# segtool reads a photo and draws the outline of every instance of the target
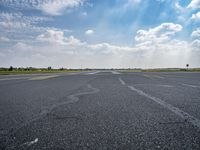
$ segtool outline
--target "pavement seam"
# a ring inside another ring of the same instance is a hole
[[[125,86],[127,86],[130,90],[134,91],[140,95],[152,100],[158,104],[169,110],[177,115],[186,121],[191,123],[193,126],[198,127],[199,130],[200,128],[200,120],[194,117],[178,108],[164,101],[159,98],[152,96],[139,89],[138,89],[133,86],[128,85],[128,84],[120,78],[119,79],[120,83],[122,83],[122,80],[124,84],[125,82]]]

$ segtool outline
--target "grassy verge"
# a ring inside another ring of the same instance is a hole
[[[194,68],[188,69],[174,68],[165,68],[161,69],[126,69],[128,70],[124,69],[126,70],[120,70],[123,72],[200,72],[200,68]]]
[[[145,69],[141,71],[146,72],[200,72],[200,68],[196,68],[186,69],[182,69],[176,68],[174,69]]]
[[[27,71],[23,70],[22,71],[16,70],[12,70],[14,71],[0,71],[0,75],[7,75],[22,74],[41,74],[45,73],[43,74],[48,73],[68,73],[77,72],[86,71],[84,70],[25,70]]]

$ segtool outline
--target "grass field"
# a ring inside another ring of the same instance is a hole
[[[94,71],[94,69],[66,69],[62,70],[58,69],[50,69],[52,70],[44,69],[38,69],[30,70],[26,70],[22,69],[24,70],[15,69],[11,71],[4,69],[5,70],[0,70],[0,75],[18,74],[34,74],[51,73],[69,73],[73,72],[90,71]],[[121,69],[117,70],[121,72],[200,72],[200,68],[183,69],[177,68],[164,68],[160,69]]]
[[[200,68],[192,68],[188,69],[176,68],[161,68],[159,69],[123,69],[120,71],[125,72],[200,72]]]
[[[76,69],[72,70],[74,69],[70,70],[61,70],[57,69],[49,70],[43,70],[38,69],[34,70],[11,70],[13,71],[5,70],[0,70],[0,75],[4,75],[15,74],[36,74],[51,73],[69,73],[74,72],[89,71],[87,70]]]

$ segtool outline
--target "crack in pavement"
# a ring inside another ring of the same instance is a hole
[[[42,112],[36,117],[22,124],[17,128],[14,130],[13,128],[6,136],[5,149],[9,149],[8,144],[8,143],[10,136],[14,135],[15,134],[21,129],[27,126],[35,121],[36,121],[42,118],[43,117],[47,116],[49,114],[56,108],[63,105],[66,105],[78,102],[80,100],[79,97],[80,96],[92,94],[95,94],[99,92],[100,90],[94,87],[93,87],[89,84],[88,83],[87,88],[91,90],[92,91],[85,92],[81,92],[77,93],[67,96],[67,98],[71,100],[63,102],[56,104],[52,105],[50,108],[42,110]]]
[[[79,116],[61,116],[57,114],[53,113],[49,113],[48,116],[50,116],[54,119],[59,120],[74,119],[77,120],[81,120],[83,119]]]
[[[187,120],[183,121],[179,121],[169,122],[159,122],[159,124],[167,125],[168,124],[182,124],[186,123]]]
[[[194,126],[198,128],[199,131],[200,129],[200,120],[194,117],[178,108],[164,101],[159,98],[157,98],[148,94],[141,90],[136,88],[133,86],[128,85],[127,83],[120,78],[119,79],[120,83],[125,86],[126,86],[131,90],[139,94],[140,95],[152,100],[158,104],[169,110],[177,115],[188,122],[189,122]]]

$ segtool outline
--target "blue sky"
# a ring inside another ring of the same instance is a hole
[[[143,68],[178,67],[185,67],[185,63],[189,63],[191,67],[200,67],[200,0],[106,0],[2,0],[0,3],[0,67],[6,67],[10,66],[23,67],[31,66],[36,67],[44,67],[51,66],[57,68],[61,67],[74,68],[106,68],[139,67]]]

